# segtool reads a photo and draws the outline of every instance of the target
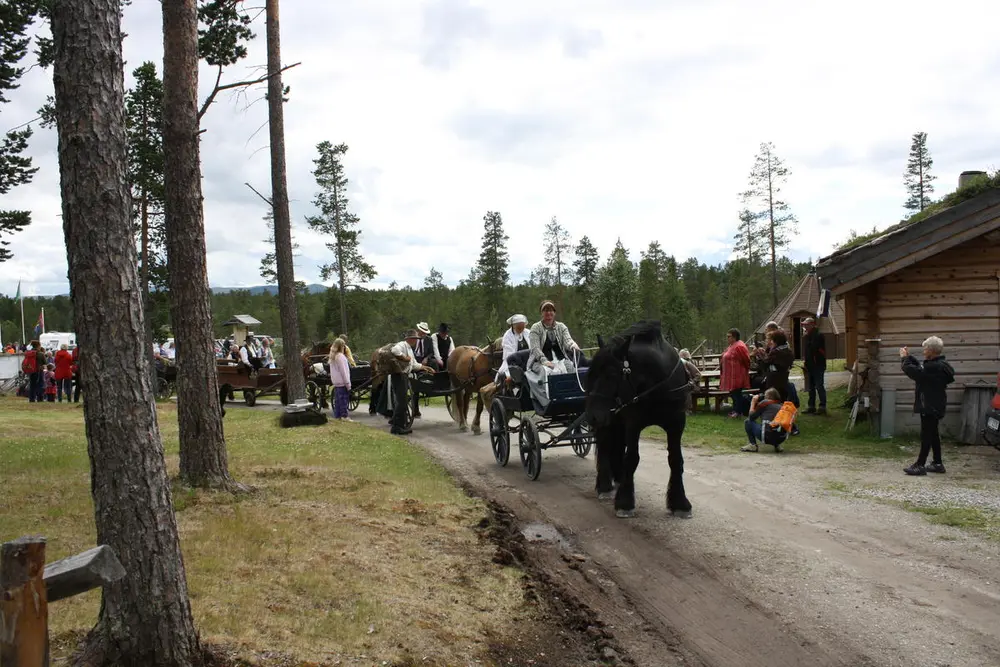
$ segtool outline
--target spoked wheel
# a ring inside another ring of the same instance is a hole
[[[412,405],[413,397],[413,389],[410,387],[406,393],[405,406],[405,415],[403,427],[407,430],[411,429],[414,421]],[[400,406],[393,406],[394,411]]]
[[[541,469],[541,453],[539,432],[536,423],[528,418],[522,418],[519,441],[520,457],[525,473],[530,480],[537,480]]]
[[[357,393],[351,392],[349,400],[349,410],[353,412],[359,407],[360,403],[360,397]]]
[[[245,389],[243,393],[244,401],[247,407],[254,407],[256,400],[256,395],[254,391],[249,389]]]
[[[316,382],[311,380],[306,383],[306,395],[307,399],[313,406],[318,408],[319,406],[321,395],[320,388]]]
[[[508,421],[506,411],[500,399],[494,399],[491,406],[489,416],[489,426],[491,445],[497,463],[502,466],[506,466],[509,460],[510,448],[510,436],[508,428]]]
[[[588,441],[584,442],[572,442],[572,449],[577,456],[581,458],[586,458],[592,450],[592,442]],[[574,429],[571,434],[574,439],[583,437],[589,435],[589,428],[582,425]]]
[[[171,392],[170,383],[164,378],[158,378],[156,389],[156,398],[160,400],[166,400],[170,398]]]

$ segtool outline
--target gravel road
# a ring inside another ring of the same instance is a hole
[[[686,486],[695,511],[693,520],[672,519],[664,510],[668,469],[664,445],[644,440],[642,461],[637,474],[638,518],[616,520],[611,504],[595,498],[593,456],[580,460],[568,448],[545,451],[540,480],[530,482],[522,473],[514,451],[510,465],[503,469],[494,462],[487,437],[457,432],[443,408],[425,407],[409,439],[431,451],[451,472],[477,492],[510,508],[522,522],[553,526],[561,536],[551,548],[583,555],[587,565],[573,568],[552,557],[552,573],[602,616],[629,657],[638,665],[700,665],[744,667],[864,666],[977,667],[1000,666],[1000,542],[954,528],[931,524],[924,517],[881,500],[966,502],[996,510],[1000,475],[994,450],[971,449],[942,476],[903,478],[899,463],[794,454],[720,455],[686,449]],[[369,417],[361,408],[354,418],[375,428],[388,430],[384,419]]]

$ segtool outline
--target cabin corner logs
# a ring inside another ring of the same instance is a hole
[[[937,335],[944,340],[946,357],[956,371],[956,381],[947,389],[948,411],[941,430],[954,437],[962,426],[962,404],[966,385],[986,385],[995,388],[1000,367],[1000,239],[991,233],[969,241],[839,295],[845,306],[848,369],[857,361],[869,369],[869,385],[873,407],[877,412],[882,388],[896,389],[896,431],[911,431],[919,428],[919,420],[912,412],[915,397],[914,384],[901,370],[898,348],[906,346],[919,358],[921,344],[928,336]]]

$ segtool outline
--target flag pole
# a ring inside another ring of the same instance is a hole
[[[26,346],[27,342],[25,335],[24,315],[23,300],[23,293],[20,300],[21,319],[22,329],[22,340],[21,342],[22,346]]]
[[[44,307],[42,307],[41,310],[41,318],[42,330],[42,334],[45,334],[45,328],[44,311]]]

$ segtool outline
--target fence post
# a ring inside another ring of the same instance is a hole
[[[0,664],[4,667],[49,667],[49,651],[47,625],[47,590],[43,579],[45,564],[45,539],[41,537],[23,537],[0,546]]]

